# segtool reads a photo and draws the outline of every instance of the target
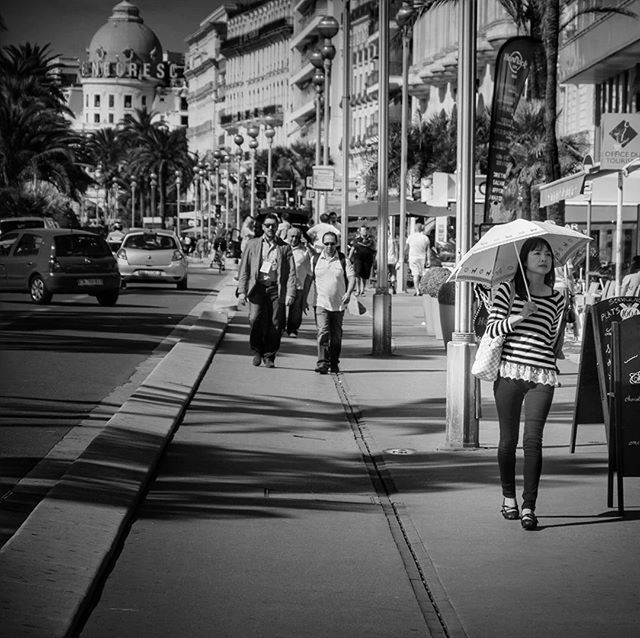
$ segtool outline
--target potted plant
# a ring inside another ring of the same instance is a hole
[[[446,349],[447,343],[451,340],[455,322],[455,282],[450,281],[443,284],[438,292],[438,297],[440,320],[443,341]]]
[[[425,317],[425,323],[428,335],[433,335],[437,338],[442,338],[442,333],[439,314],[439,305],[437,299],[439,290],[449,277],[450,273],[448,269],[441,266],[433,266],[426,270],[419,283],[419,290],[423,297],[423,306]]]

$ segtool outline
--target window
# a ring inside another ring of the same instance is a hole
[[[109,108],[114,108],[115,104],[115,99],[114,95],[110,94],[108,97],[108,104]]]
[[[108,116],[108,121],[110,124],[114,123],[114,115],[113,113],[109,113]]]
[[[111,251],[104,239],[96,235],[61,235],[54,238],[56,254],[59,257],[104,257],[110,255]]]
[[[181,119],[181,126],[189,127],[188,126],[188,116],[181,116],[180,121]]]
[[[101,95],[97,94],[95,95],[94,96],[94,107],[99,108],[100,106],[100,96]]]
[[[124,108],[127,109],[131,109],[132,107],[132,96],[130,95],[125,95],[124,98]],[[144,103],[143,101],[143,105],[144,107]]]
[[[141,103],[142,107],[146,107],[147,105],[147,97],[148,96],[144,95],[141,98]]]
[[[94,114],[94,123],[100,123],[100,115],[101,114],[98,113]]]
[[[37,255],[39,248],[43,241],[41,237],[30,234],[24,234],[18,243],[13,256],[28,256]]]
[[[186,98],[182,97],[180,99],[180,110],[184,111],[188,110],[188,103]]]

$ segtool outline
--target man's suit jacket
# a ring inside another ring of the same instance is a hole
[[[250,298],[257,283],[262,260],[262,236],[248,241],[242,255],[238,278],[238,294],[244,294]],[[278,293],[278,302],[284,304],[287,296],[296,296],[296,274],[295,261],[291,247],[277,236],[275,240],[278,253],[277,271]]]

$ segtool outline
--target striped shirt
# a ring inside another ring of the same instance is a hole
[[[490,337],[505,336],[501,361],[501,376],[508,376],[527,380],[538,381],[549,371],[554,371],[549,380],[555,382],[556,360],[554,350],[559,324],[564,308],[564,297],[560,291],[555,290],[548,296],[531,295],[531,299],[537,306],[538,310],[520,323],[512,325],[507,315],[509,308],[513,283],[505,282],[499,286],[494,297],[493,304],[487,323],[487,331]],[[527,299],[523,299],[515,294],[511,308],[511,316],[520,314]]]

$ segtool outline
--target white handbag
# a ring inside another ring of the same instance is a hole
[[[485,332],[479,343],[471,371],[473,375],[482,380],[492,382],[497,379],[499,370],[502,350],[505,339],[504,335],[502,335],[492,338]]]
[[[485,381],[492,382],[497,379],[500,365],[502,351],[505,340],[505,336],[490,337],[486,330],[479,343],[471,370],[472,374],[478,378]],[[507,314],[507,318],[510,314],[514,296],[514,289],[511,285],[511,294],[509,308]]]

